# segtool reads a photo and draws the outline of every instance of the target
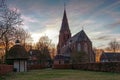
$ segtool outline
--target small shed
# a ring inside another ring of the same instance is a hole
[[[16,71],[17,72],[23,72],[27,71],[27,64],[28,56],[27,52],[23,46],[22,47],[19,40],[16,40],[16,44],[12,47],[10,49],[7,56],[7,60],[12,60],[13,62],[14,68]]]

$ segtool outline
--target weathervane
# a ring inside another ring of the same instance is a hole
[[[66,2],[64,0],[64,11],[66,8]]]
[[[64,0],[64,10],[66,10],[66,3],[68,3]]]
[[[82,30],[84,30],[84,26],[86,25],[83,25],[82,28]]]

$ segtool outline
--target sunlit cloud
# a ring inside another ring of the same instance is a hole
[[[120,31],[119,33],[120,27],[120,10],[119,4],[120,6],[120,1],[118,0],[90,0],[66,0],[66,8],[69,25],[72,35],[73,35],[84,29],[86,33],[93,43],[93,46],[96,47],[102,48],[106,46],[107,46],[108,43],[115,38],[116,39],[119,41],[120,41],[119,36],[120,38]],[[32,36],[34,43],[38,41],[41,36],[47,35],[52,41],[54,43],[57,45],[58,41],[59,32],[63,15],[64,7],[64,0],[40,0],[36,1],[32,0],[8,0],[9,6],[13,8],[18,8],[18,9],[22,15],[23,21],[24,19],[24,24],[22,27],[27,30],[32,34]]]
[[[120,1],[116,1],[116,2],[111,3],[113,4],[107,5],[97,11],[93,14],[92,14],[91,18],[94,17],[95,17],[99,16],[103,14],[107,11],[113,9],[115,9],[113,8],[120,5]],[[105,4],[105,3],[104,2],[104,4]]]
[[[98,41],[103,40],[105,41],[106,40],[110,40],[111,37],[109,36],[103,35],[105,36],[100,36],[95,38],[95,40],[100,40]]]
[[[36,22],[34,23],[39,22],[38,20],[34,18],[29,16],[30,17],[23,15],[21,17],[24,21],[25,22],[31,22],[33,23]]]
[[[107,27],[112,29],[120,26],[120,21],[116,21],[118,22],[111,23],[107,25]]]

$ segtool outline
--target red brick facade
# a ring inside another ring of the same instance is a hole
[[[89,61],[87,61],[87,62],[94,62],[95,60],[95,56],[92,49],[92,43],[90,39],[88,37],[84,31],[85,30],[82,30],[73,36],[71,38],[71,33],[69,27],[68,21],[65,9],[64,12],[62,21],[62,23],[59,35],[59,40],[57,48],[58,55],[68,56],[72,57],[71,56],[74,52],[79,53],[77,52],[81,52],[81,51],[86,53],[86,57],[88,57]],[[86,61],[85,60],[83,61],[86,62]]]
[[[13,65],[0,64],[0,75],[2,75],[13,71]]]
[[[68,21],[67,18],[66,11],[64,9],[64,15],[63,16],[62,23],[59,36],[59,40],[57,48],[57,53],[60,54],[61,52],[60,51],[62,50],[60,50],[63,46],[67,44],[66,42],[67,42],[70,37],[71,39],[71,33],[69,27]]]

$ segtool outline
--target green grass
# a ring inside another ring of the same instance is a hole
[[[118,73],[101,72],[99,72],[86,71],[76,70],[58,70],[52,69],[54,70],[50,69],[44,69],[42,70],[34,70],[26,72],[17,73],[13,73],[7,74],[8,75],[1,77],[3,78],[0,78],[2,80],[120,80],[120,74]]]

